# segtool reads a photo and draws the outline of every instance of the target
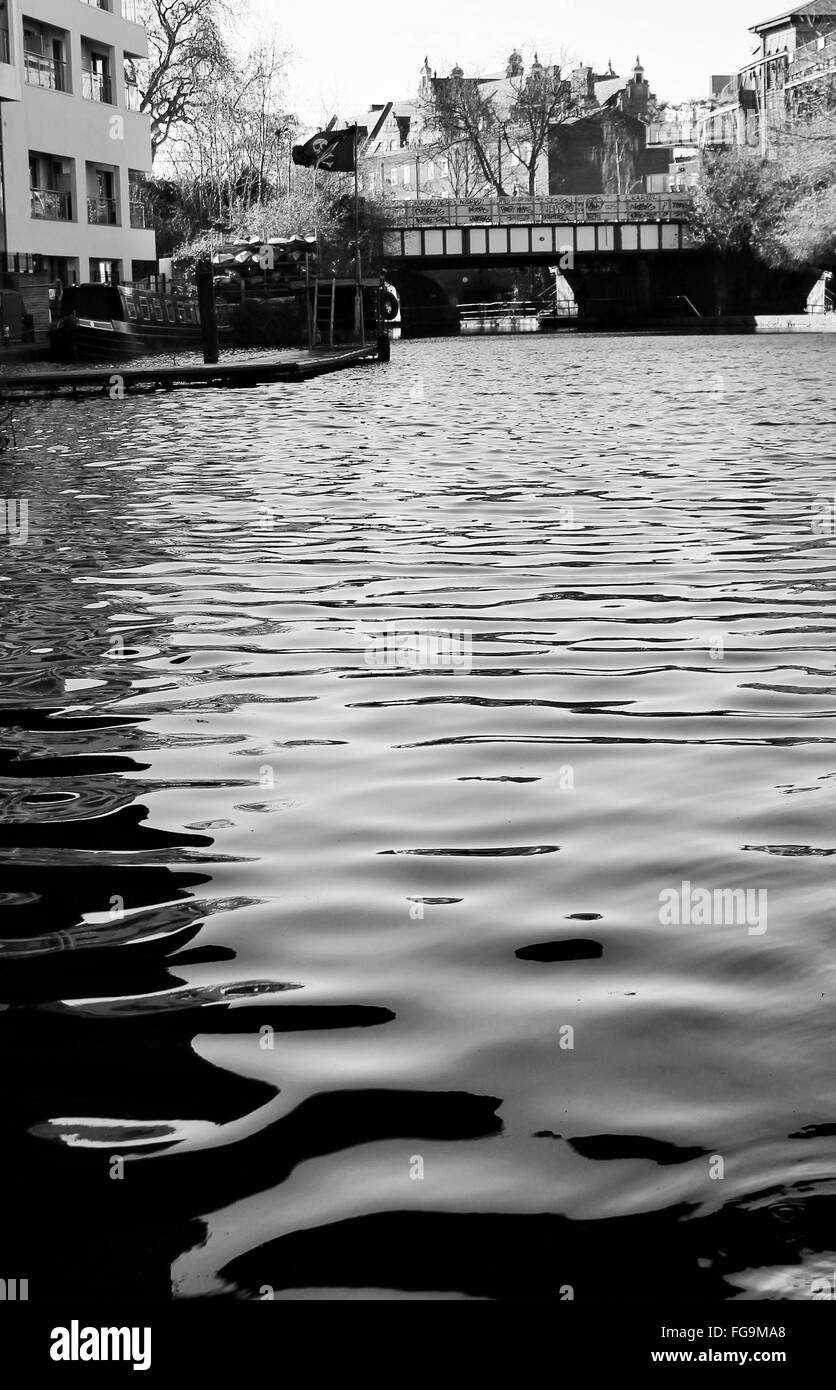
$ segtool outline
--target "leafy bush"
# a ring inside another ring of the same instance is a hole
[[[826,114],[779,135],[773,157],[766,159],[746,148],[724,151],[706,156],[695,198],[695,228],[707,244],[723,251],[751,254],[775,269],[798,269],[815,266],[836,268],[836,117]]]

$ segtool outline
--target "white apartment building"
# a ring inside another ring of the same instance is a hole
[[[151,169],[150,122],[138,109],[139,96],[131,65],[147,56],[147,36],[136,15],[134,0],[0,0],[0,253],[0,267],[10,272],[34,272],[39,279],[60,279],[65,285],[90,280],[128,280],[144,276],[155,259],[155,233],[145,227],[145,210],[137,190],[138,177]]]

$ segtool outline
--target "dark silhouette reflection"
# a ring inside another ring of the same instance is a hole
[[[5,779],[18,779],[29,784],[34,779],[69,777],[80,779],[104,774],[131,773],[147,770],[150,764],[125,756],[103,754],[98,756],[81,754],[71,757],[54,756],[34,758],[19,758],[12,748],[0,747],[0,775]],[[0,723],[5,712],[0,709]]]
[[[582,1156],[595,1160],[647,1159],[661,1165],[685,1163],[708,1154],[710,1150],[699,1147],[686,1147],[643,1136],[621,1135],[596,1135],[568,1139],[569,1146]]]
[[[16,862],[3,868],[4,906],[0,939],[0,1000],[16,1004],[162,990],[172,985],[164,960],[194,937],[207,913],[207,905],[194,898],[192,890],[211,881],[208,874],[151,867],[125,867],[117,864],[58,866],[27,865]]]
[[[107,1024],[105,1035],[87,1032],[89,1051],[76,1040],[65,1070],[55,1064],[51,1024],[37,1045],[29,1032],[19,1041],[29,1097],[12,1126],[7,1115],[0,1138],[10,1145],[14,1170],[28,1172],[30,1189],[39,1193],[37,1216],[14,1213],[5,1233],[5,1249],[36,1274],[40,1298],[59,1297],[70,1279],[77,1296],[164,1299],[170,1297],[170,1266],[182,1251],[200,1243],[200,1214],[280,1183],[302,1160],[353,1146],[392,1138],[460,1141],[500,1134],[499,1099],[462,1093],[428,1093],[387,1090],[338,1092],[310,1097],[283,1119],[236,1139],[234,1158],[224,1145],[195,1152],[151,1153],[139,1162],[127,1162],[124,1180],[109,1180],[111,1155],[120,1153],[120,1114],[154,1122],[147,1137],[165,1144],[165,1114],[183,1119],[240,1113],[242,1106],[256,1107],[271,1097],[269,1086],[244,1082],[204,1063],[180,1040],[156,1039],[153,1025],[141,1051],[123,1042],[123,1024]],[[95,1149],[66,1146],[24,1131],[34,1113],[63,1115],[52,1107],[70,1092],[80,1106],[86,1101],[111,1123],[103,1132],[108,1142]],[[281,1031],[286,1011],[292,1014],[291,1028],[301,1026],[303,1010],[264,1006],[251,1012]],[[193,1016],[194,1032],[211,1031],[214,1009],[202,1009]],[[42,1063],[39,1090],[30,1089],[35,1057]],[[314,1029],[323,1026],[317,1009],[305,1021]],[[63,1039],[73,1036],[68,1024]]]
[[[682,1203],[657,1213],[595,1220],[573,1220],[547,1213],[524,1215],[475,1213],[395,1212],[368,1215],[286,1235],[234,1260],[219,1272],[245,1295],[257,1298],[264,1284],[275,1289],[391,1289],[420,1292],[462,1292],[478,1298],[556,1302],[571,1288],[575,1301],[679,1302],[690,1300],[717,1301],[740,1294],[731,1277],[739,1269],[800,1266],[810,1250],[833,1249],[836,1242],[836,1202],[822,1196],[791,1205],[789,1221],[774,1207],[736,1205],[689,1221],[694,1209]]]
[[[180,832],[166,832],[142,824],[148,817],[148,808],[135,804],[123,808],[108,816],[81,821],[60,820],[43,823],[36,822],[8,824],[0,824],[0,848],[43,848],[140,851],[189,846],[203,848],[214,843],[211,837]]]
[[[584,939],[565,939],[549,942],[541,943],[519,949],[514,953],[518,959],[545,963],[582,960],[600,958],[603,954],[603,946],[594,940]]]

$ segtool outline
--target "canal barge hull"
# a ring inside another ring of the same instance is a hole
[[[156,291],[135,286],[83,284],[70,287],[64,292],[58,320],[49,331],[50,355],[54,360],[66,362],[123,360],[164,352],[196,350],[201,346],[200,314],[196,298],[182,293]]]

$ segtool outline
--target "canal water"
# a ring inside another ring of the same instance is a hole
[[[11,1205],[3,1255],[39,1298],[64,1292],[276,1298],[804,1299],[836,1263],[834,573],[833,344],[824,338],[574,336],[399,343],[389,364],[291,386],[31,405],[17,412],[18,449],[0,462],[7,507],[1,562],[0,1032],[6,1058],[2,1126]]]

